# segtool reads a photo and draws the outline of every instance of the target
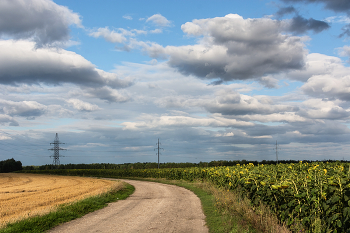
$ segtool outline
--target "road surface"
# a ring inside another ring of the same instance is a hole
[[[180,232],[187,233],[191,232],[200,233],[208,232],[208,228],[205,225],[205,216],[202,211],[200,199],[192,192],[184,188],[172,185],[162,184],[154,182],[127,180],[122,180],[136,187],[134,192],[129,198],[114,203],[110,203],[107,207],[86,215],[81,218],[77,219],[54,228],[48,232],[55,233],[82,233],[99,232],[121,232],[125,233],[142,232]]]

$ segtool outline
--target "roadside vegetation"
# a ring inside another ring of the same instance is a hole
[[[44,232],[62,223],[67,222],[80,217],[89,213],[107,206],[108,203],[117,201],[125,199],[134,192],[134,187],[128,184],[124,184],[124,186],[120,186],[116,189],[112,189],[106,193],[95,196],[79,201],[69,204],[64,204],[59,206],[57,210],[42,216],[37,216],[11,223],[0,229],[0,233],[35,233]]]

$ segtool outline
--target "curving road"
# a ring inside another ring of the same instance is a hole
[[[122,180],[136,187],[135,191],[129,198],[110,204],[105,208],[86,215],[83,217],[61,225],[48,232],[56,233],[60,232],[69,233],[73,233],[108,232],[121,232],[125,233],[142,232],[182,232],[187,233],[192,232],[201,233],[208,232],[208,228],[205,225],[205,216],[202,211],[200,199],[192,192],[184,188],[172,185],[163,184],[152,182],[128,180]]]

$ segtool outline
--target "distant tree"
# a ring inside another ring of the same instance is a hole
[[[0,173],[6,173],[15,171],[22,170],[22,163],[19,161],[15,161],[13,158],[11,159],[0,161]]]

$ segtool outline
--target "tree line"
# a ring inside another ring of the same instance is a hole
[[[158,167],[158,163],[142,163],[130,163],[118,164],[104,163],[82,164],[62,164],[57,167],[54,165],[50,164],[38,166],[26,166],[22,168],[25,170],[40,170],[63,169],[152,169]],[[237,164],[243,165],[244,164],[254,164],[255,166],[261,164],[277,164],[277,161],[269,160],[256,161],[244,160],[234,160],[230,161],[222,160],[217,161],[206,162],[192,163],[176,163],[172,162],[166,163],[160,163],[160,168],[177,168],[200,167],[211,167],[230,166],[234,166]],[[278,163],[282,164],[299,163],[299,160],[279,160]],[[319,161],[303,160],[302,163],[321,162],[337,162],[334,160],[325,160]],[[341,162],[347,162],[349,161],[342,160]]]

